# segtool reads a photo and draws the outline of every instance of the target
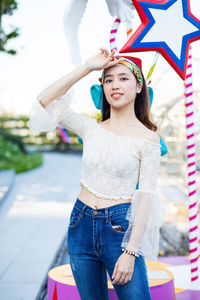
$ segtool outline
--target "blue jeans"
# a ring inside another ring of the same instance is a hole
[[[77,198],[71,213],[68,230],[67,243],[68,252],[70,259],[70,264],[72,271],[81,299],[82,300],[108,300],[107,271],[111,279],[117,258],[123,253],[121,249],[121,244],[124,234],[128,227],[128,222],[125,217],[130,203],[124,203],[100,209],[94,209],[87,205]],[[113,285],[119,300],[151,300],[150,290],[148,280],[146,267],[144,257],[140,255],[139,257],[135,258],[134,271],[131,280],[122,285],[116,284]],[[112,225],[121,225],[123,231],[118,231]]]

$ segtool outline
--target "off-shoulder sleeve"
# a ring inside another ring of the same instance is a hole
[[[87,128],[93,120],[91,117],[82,115],[82,114],[76,112],[70,107],[74,100],[74,90],[69,90],[66,94],[54,100],[44,108],[40,103],[41,95],[37,97],[32,106],[29,119],[28,126],[31,130],[42,132],[51,131],[55,130],[58,125],[59,125],[73,132],[82,138],[84,137],[84,134]]]
[[[164,205],[156,192],[157,180],[159,172],[161,155],[160,144],[152,143],[154,142],[145,141],[143,150],[142,150],[140,159],[139,178],[139,189],[135,189],[130,207],[127,212],[126,218],[129,222],[129,226],[123,238],[121,246],[134,251],[141,255],[145,256],[146,259],[150,261],[156,261],[158,256],[159,248],[160,227],[163,223],[164,211]]]

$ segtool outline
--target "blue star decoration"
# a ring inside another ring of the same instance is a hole
[[[188,54],[190,43],[196,40],[200,39],[200,22],[190,11],[190,0],[149,0],[143,1],[137,0],[133,0],[133,3],[140,17],[142,23],[128,41],[119,52],[121,53],[149,51],[156,51],[163,55],[163,56],[179,75],[184,80],[186,76]]]

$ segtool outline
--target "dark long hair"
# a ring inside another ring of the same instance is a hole
[[[152,120],[152,116],[150,110],[150,105],[149,94],[145,79],[144,78],[142,71],[141,72],[143,79],[143,86],[141,92],[136,95],[134,106],[135,112],[136,117],[148,128],[153,131],[157,131],[157,127],[155,123]],[[105,95],[103,90],[102,105],[102,117],[101,121],[107,120],[110,116],[110,105],[106,99]],[[137,78],[135,77],[137,82],[138,82]],[[103,89],[103,84],[102,86],[102,91]]]

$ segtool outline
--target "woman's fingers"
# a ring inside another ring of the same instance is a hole
[[[109,62],[107,66],[105,67],[107,68],[119,63],[124,59],[122,58],[120,58],[120,59]]]
[[[109,52],[106,48],[100,47],[101,53],[101,54],[105,54],[107,58],[109,55],[112,59],[113,58],[116,52],[116,51],[117,50],[113,49],[110,54]]]
[[[123,283],[124,284],[130,281],[132,277],[132,272],[131,274],[130,272],[126,274],[126,277]]]
[[[105,57],[108,57],[109,56],[109,52],[106,48],[102,48],[102,46],[100,49],[102,53]]]
[[[111,53],[105,48],[104,47],[100,47],[100,54],[99,54],[96,56],[97,58],[96,68],[93,67],[92,71],[93,70],[98,70],[108,68],[116,64],[121,62],[124,59],[122,58],[121,58],[114,60],[114,58],[116,51],[114,48],[111,52]]]
[[[117,265],[116,263],[113,271],[112,278],[112,279],[115,278],[115,277],[117,273]]]
[[[114,48],[111,53],[112,58],[114,55],[115,55],[116,51]]]
[[[112,284],[118,284],[119,282],[119,278],[120,280],[121,275],[118,271],[113,281],[112,280]]]
[[[125,284],[129,281],[131,280],[134,269],[134,260],[131,259],[134,257],[127,256],[126,257],[124,252],[118,259],[116,264],[115,267],[116,270],[114,270],[113,275],[115,274],[116,275],[114,279],[111,283],[114,284],[124,285]],[[117,265],[117,269],[116,267]],[[113,276],[112,277],[113,280]]]
[[[111,283],[114,284],[118,284],[121,276],[124,276],[121,274],[123,273],[118,270],[118,265],[116,264],[113,272],[112,279],[114,278],[113,282]]]
[[[114,277],[114,281],[113,279],[112,284],[119,284],[121,285],[125,284],[131,280],[133,272],[129,271],[120,271],[116,269],[115,276],[112,276],[112,280]]]
[[[128,281],[131,281],[132,275],[134,273],[131,273],[128,277]]]
[[[100,50],[103,51],[108,51],[106,48],[102,47],[100,47]]]
[[[122,57],[120,57],[120,58],[114,61],[113,60],[113,64],[115,64],[119,63],[125,59]]]
[[[127,275],[126,277],[126,274],[121,274],[121,275],[119,279],[119,283],[121,284],[125,283]]]
[[[102,55],[106,58],[108,59],[108,63],[107,63],[106,67],[109,67],[116,64],[117,63],[121,61],[121,59],[119,60],[114,60],[114,58],[116,51],[117,50],[113,49],[110,54],[109,52],[106,48],[100,47],[101,55]]]
[[[113,284],[126,284],[128,281],[129,277],[129,273],[122,273],[118,272],[115,277],[115,278],[112,283]]]

